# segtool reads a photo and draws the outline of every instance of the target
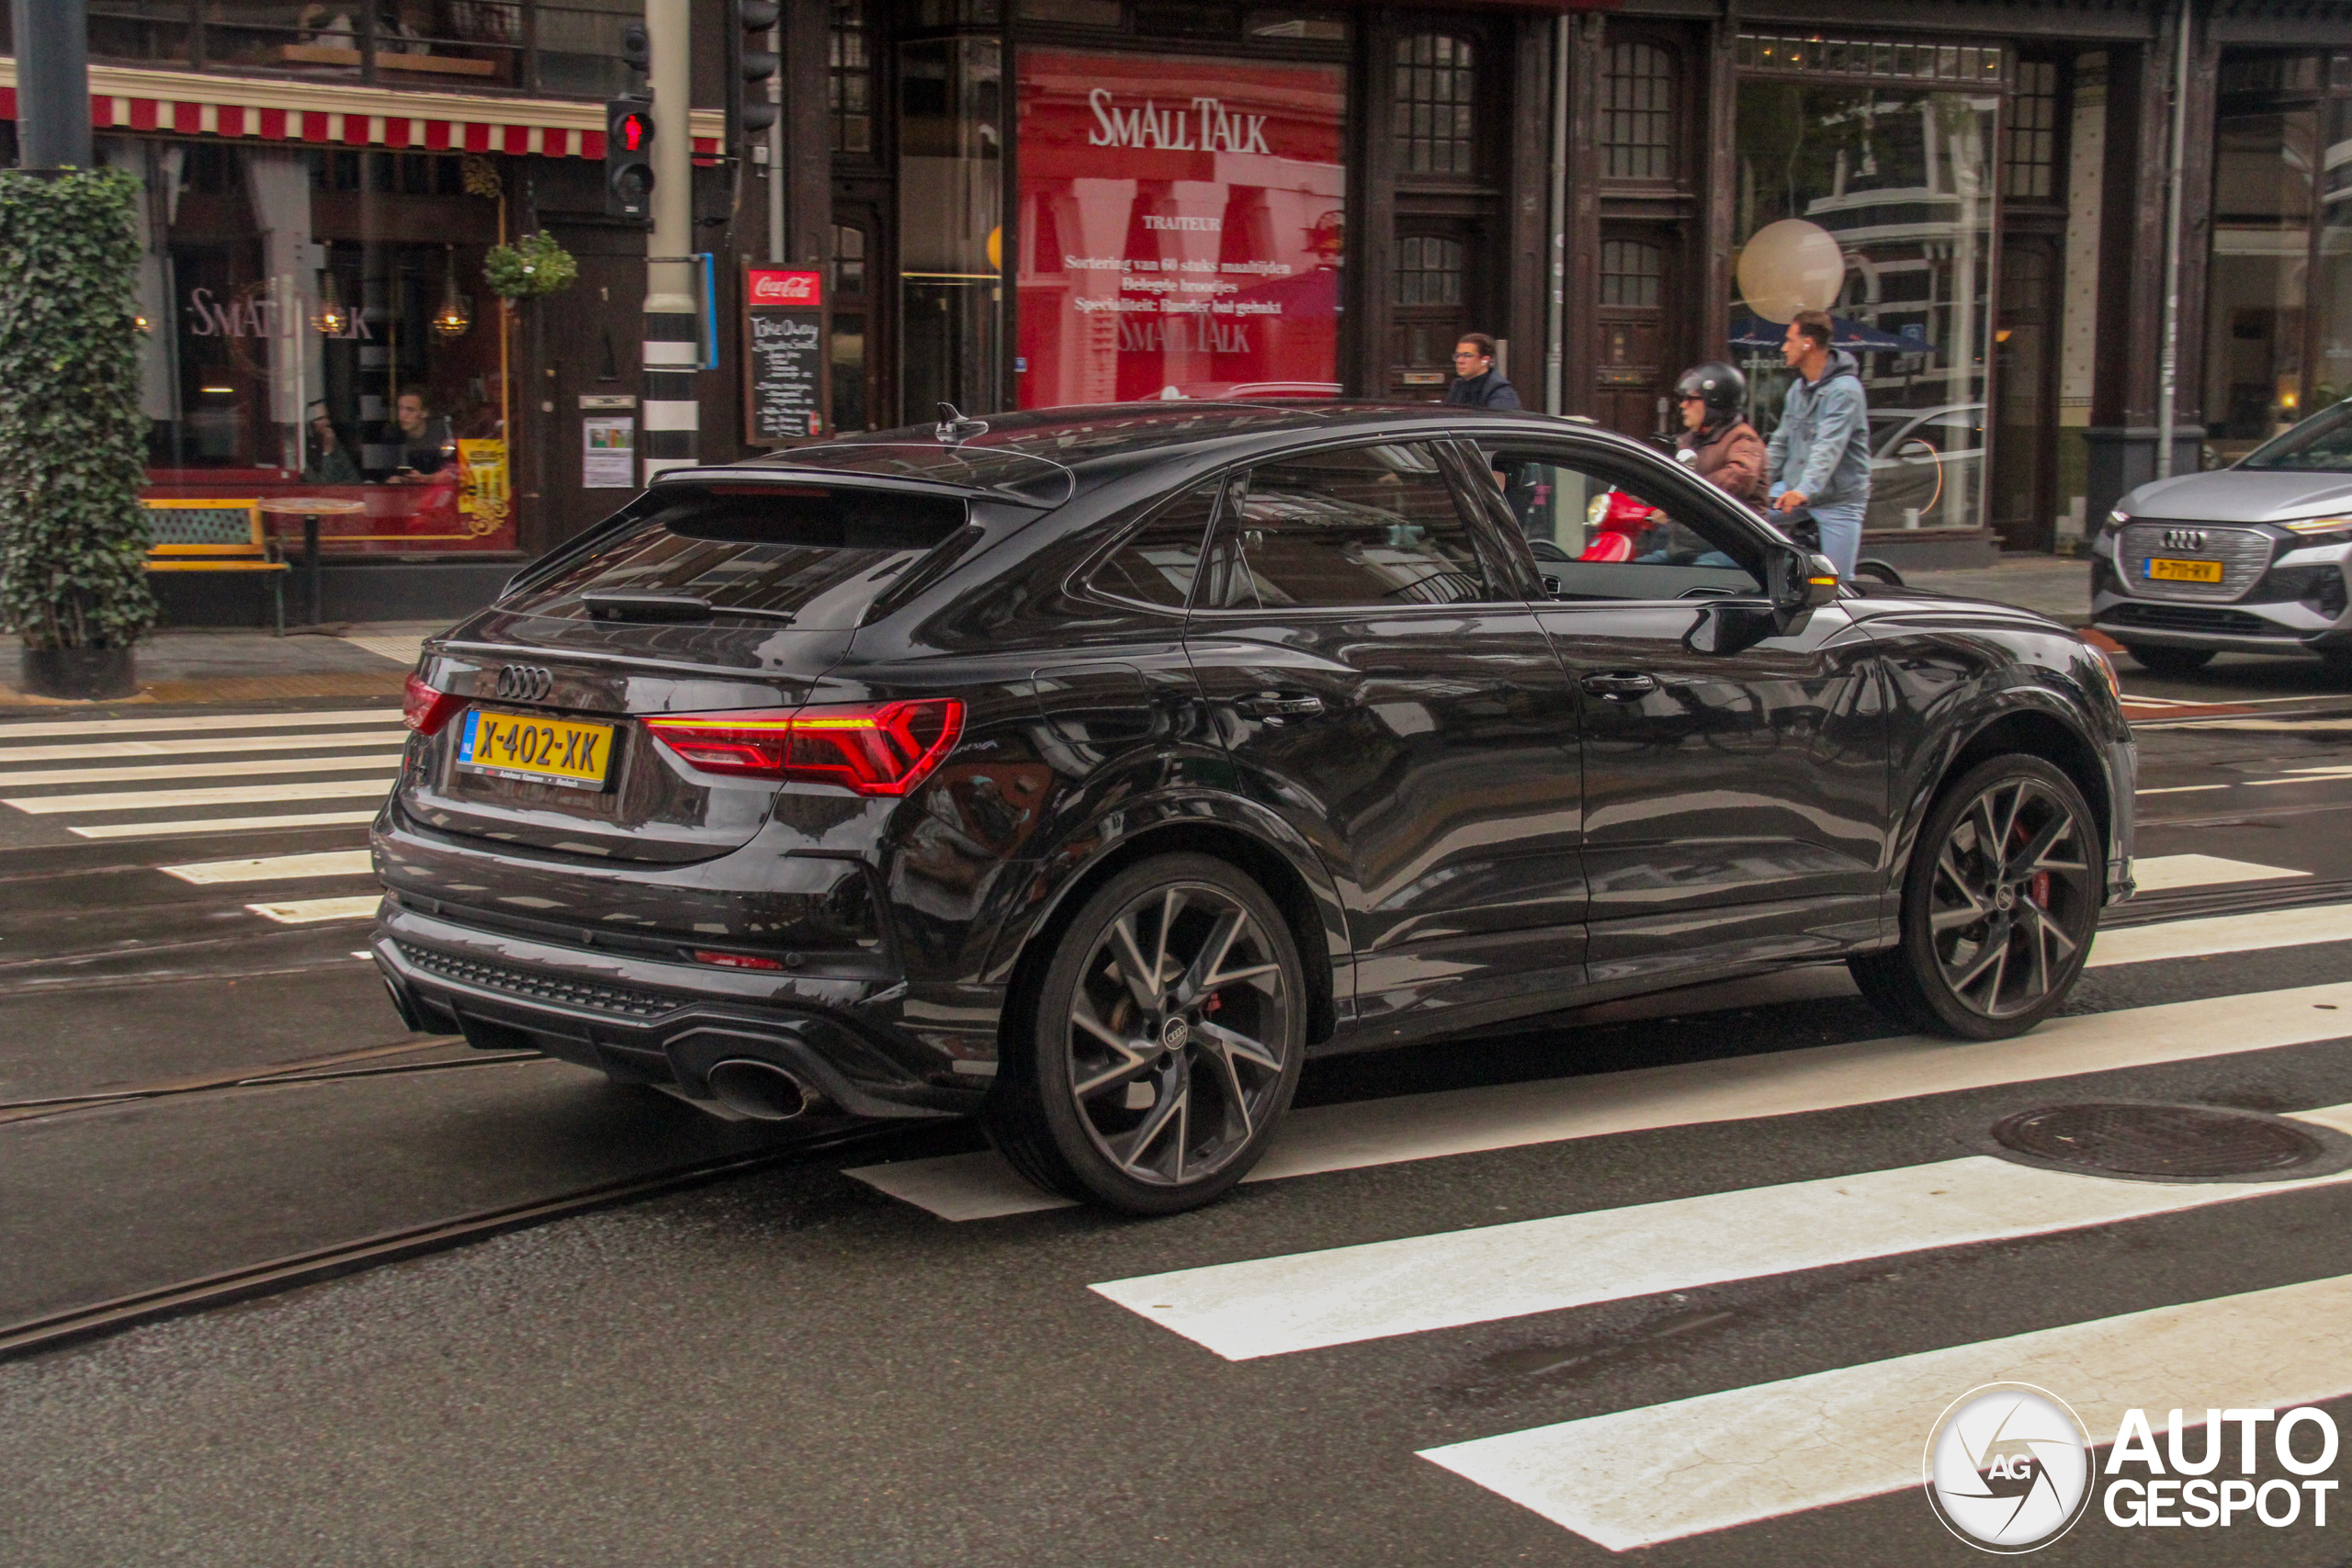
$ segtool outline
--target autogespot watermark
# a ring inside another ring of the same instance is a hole
[[[2107,1447],[2103,1486],[2089,1432],[2064,1399],[2033,1385],[2004,1382],[1971,1389],[1946,1410],[1930,1430],[1924,1462],[1927,1495],[1937,1517],[1961,1540],[1989,1553],[2016,1554],[2035,1551],[2064,1536],[2089,1509],[2096,1492],[2108,1522],[2122,1528],[2224,1528],[2256,1522],[2272,1529],[2327,1526],[2329,1497],[2340,1482],[2324,1477],[2339,1457],[2338,1431],[2329,1413],[2314,1407],[2214,1409],[2168,1412],[2161,1442],[2144,1409],[2127,1408]],[[2297,1479],[2261,1478],[2266,1450],[2277,1467]],[[2225,1461],[2235,1456],[2237,1475],[2226,1475]]]

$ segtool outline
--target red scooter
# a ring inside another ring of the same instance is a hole
[[[1585,549],[1577,558],[1583,561],[1626,562],[1641,552],[1641,537],[1663,524],[1662,512],[1624,492],[1611,490],[1594,497],[1588,509],[1588,524],[1593,532]]]

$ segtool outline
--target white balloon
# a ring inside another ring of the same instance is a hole
[[[1844,254],[1834,236],[1818,225],[1804,220],[1787,219],[1769,224],[1753,234],[1739,254],[1736,268],[1737,281],[1746,302],[1760,320],[1785,324],[1801,310],[1826,310],[1837,300],[1845,275]]]

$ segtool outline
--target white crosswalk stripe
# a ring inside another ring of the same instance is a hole
[[[2311,906],[2246,914],[2169,921],[2099,931],[2086,965],[2093,968],[2180,958],[2199,957],[2352,940],[2352,904]]]
[[[70,769],[39,769],[0,773],[0,785],[36,786],[308,773],[398,770],[401,753],[394,750],[357,756],[311,756],[259,758],[214,758],[169,763]]]
[[[1922,1445],[1937,1416],[1962,1393],[1992,1382],[2021,1382],[2059,1391],[2099,1442],[2115,1433],[2126,1409],[2158,1404],[2188,1410],[2278,1410],[2352,1394],[2352,1277],[2329,1279],[2095,1320],[1421,1450],[1421,1456],[1611,1550],[1619,1551],[1919,1486]]]
[[[2132,864],[2138,890],[2144,893],[2241,883],[2305,877],[2310,873],[2199,854],[2141,858]]]
[[[232,885],[340,875],[371,875],[372,862],[368,851],[355,850],[215,861],[160,866],[156,869],[183,881],[198,885]]]
[[[2077,1229],[2352,1180],[2352,1174],[2266,1183],[2176,1185],[2089,1179],[1980,1156],[1207,1267],[1095,1284],[1095,1292],[1236,1361],[1873,1258]],[[2352,1121],[2352,1104],[2311,1112],[2308,1120],[2335,1129]]]
[[[248,805],[302,800],[381,796],[388,793],[397,774],[388,773],[375,777],[284,784],[177,789],[158,789],[7,798],[0,803],[34,815],[151,809],[177,807]]]
[[[67,832],[92,840],[135,840],[221,833],[297,830],[324,827],[364,826],[373,821],[377,812],[372,808],[363,810],[86,825],[68,824]]]
[[[401,713],[396,707],[284,713],[187,715],[102,720],[0,723],[0,746],[24,739],[75,736],[106,736],[177,732],[190,734],[291,728],[346,728],[363,726],[386,727],[401,725]]]
[[[406,729],[398,718],[356,732],[340,730],[302,734],[274,734],[168,739],[130,740],[32,746],[0,744],[0,765],[62,761],[83,761],[217,754],[231,747],[239,755],[268,751],[318,751],[343,749],[399,747]]]
[[[370,893],[364,895],[246,905],[247,909],[275,922],[284,924],[303,924],[372,918],[380,901],[380,894]]]

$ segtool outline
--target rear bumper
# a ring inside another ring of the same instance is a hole
[[[813,1088],[836,1111],[861,1117],[908,1118],[969,1113],[991,1080],[962,1071],[954,1058],[890,1022],[902,986],[874,980],[777,976],[585,951],[482,930],[390,904],[371,940],[372,953],[404,1021],[423,1031],[463,1033],[471,1043],[487,1048],[531,1047],[628,1081],[672,1084],[693,1100],[712,1100],[707,1074],[718,1061],[745,1057],[775,1063]]]

